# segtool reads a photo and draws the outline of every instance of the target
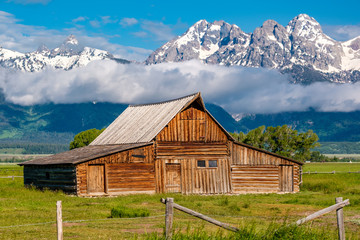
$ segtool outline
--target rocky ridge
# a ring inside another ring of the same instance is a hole
[[[44,45],[41,45],[36,51],[27,53],[22,53],[6,49],[0,47],[0,66],[7,68],[29,72],[35,72],[40,71],[47,67],[52,67],[58,69],[69,70],[78,67],[85,66],[89,63],[96,60],[106,60],[104,59],[114,60],[120,63],[130,63],[127,60],[115,58],[113,55],[106,51],[88,47],[83,47],[77,40],[74,35],[70,35],[60,46],[51,50]]]
[[[316,81],[326,81],[342,83],[360,81],[360,36],[345,42],[337,41],[324,34],[319,23],[313,18],[305,14],[300,14],[290,21],[285,27],[273,20],[266,20],[262,26],[255,29],[253,33],[245,33],[238,26],[229,24],[223,21],[217,21],[210,23],[205,20],[199,21],[192,26],[182,35],[170,41],[152,53],[144,63],[149,64],[155,64],[163,62],[178,62],[196,59],[208,64],[217,64],[229,66],[263,67],[273,69],[277,69],[283,73],[289,73],[295,82],[308,83]]]

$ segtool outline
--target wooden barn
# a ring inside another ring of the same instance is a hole
[[[32,185],[39,188],[58,189],[81,196],[102,195],[115,195],[133,193],[158,193],[177,192],[185,194],[222,194],[298,192],[301,181],[301,171],[302,163],[273,153],[237,142],[231,136],[206,109],[200,93],[169,101],[151,104],[129,106],[112,124],[88,146],[42,158],[32,160],[19,164],[24,166],[24,182],[26,186]]]

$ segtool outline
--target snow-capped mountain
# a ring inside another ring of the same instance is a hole
[[[127,60],[115,58],[113,55],[106,51],[88,47],[83,47],[77,40],[74,35],[70,35],[59,47],[50,50],[44,45],[40,46],[37,51],[26,53],[20,53],[15,51],[4,49],[0,47],[0,66],[7,68],[11,68],[24,71],[33,72],[39,71],[48,66],[59,69],[69,70],[76,67],[85,66],[92,61],[97,60],[103,60],[107,59],[114,60],[120,63],[130,63]]]
[[[319,23],[313,18],[305,14],[300,14],[290,21],[285,27],[272,20],[265,21],[262,26],[255,29],[253,33],[246,34],[237,25],[231,25],[223,21],[217,21],[210,23],[205,20],[199,21],[189,28],[186,33],[167,43],[151,54],[145,62],[147,64],[154,64],[164,62],[176,62],[197,59],[209,64],[217,64],[229,66],[236,65],[251,67],[261,67],[278,69],[284,73],[289,73],[298,82],[309,83],[315,81],[348,82],[360,81],[360,36],[351,40],[344,42],[337,41],[324,34]]]

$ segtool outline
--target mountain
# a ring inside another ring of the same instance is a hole
[[[108,126],[114,119],[124,111],[127,105],[121,104],[102,102],[97,103],[93,102],[70,104],[45,104],[29,106],[23,106],[7,102],[0,90],[0,142],[24,141],[38,143],[48,143],[67,144],[73,139],[74,135],[82,131],[93,128],[101,129]],[[219,122],[229,131],[234,132],[238,130],[238,123],[221,107],[207,102],[206,107]]]
[[[168,42],[152,53],[144,63],[149,64],[155,64],[163,62],[178,62],[196,59],[208,64],[215,64],[231,66],[261,67],[280,70],[280,72],[290,74],[296,83],[310,83],[316,81],[327,81],[341,83],[355,82],[360,80],[360,36],[351,40],[344,42],[337,41],[324,34],[319,23],[313,18],[305,14],[300,14],[290,21],[286,27],[273,20],[266,20],[262,26],[255,29],[253,33],[245,33],[238,26],[229,24],[223,21],[217,21],[210,23],[205,20],[200,20],[192,26],[182,35]]]
[[[98,60],[104,60],[106,59],[115,61],[123,64],[130,63],[128,60],[116,58],[113,55],[106,51],[88,47],[83,47],[77,40],[74,35],[70,35],[59,47],[50,50],[44,45],[40,46],[37,51],[26,53],[22,53],[6,49],[0,47],[0,66],[29,72],[36,72],[48,67],[52,67],[58,69],[69,70],[77,67],[84,66],[93,61]]]

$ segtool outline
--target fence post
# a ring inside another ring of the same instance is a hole
[[[63,232],[62,215],[62,203],[61,201],[57,201],[56,205],[57,207],[57,240],[63,240]]]
[[[343,212],[343,208],[340,208],[336,210],[337,217],[337,221],[338,229],[339,240],[345,240],[345,234],[344,221]],[[343,198],[342,197],[338,197],[335,199],[336,203],[342,202],[343,200]]]
[[[172,239],[172,234],[173,216],[173,198],[167,198],[166,200],[166,204],[165,221],[165,228],[166,226],[165,235],[166,239],[168,240]]]

